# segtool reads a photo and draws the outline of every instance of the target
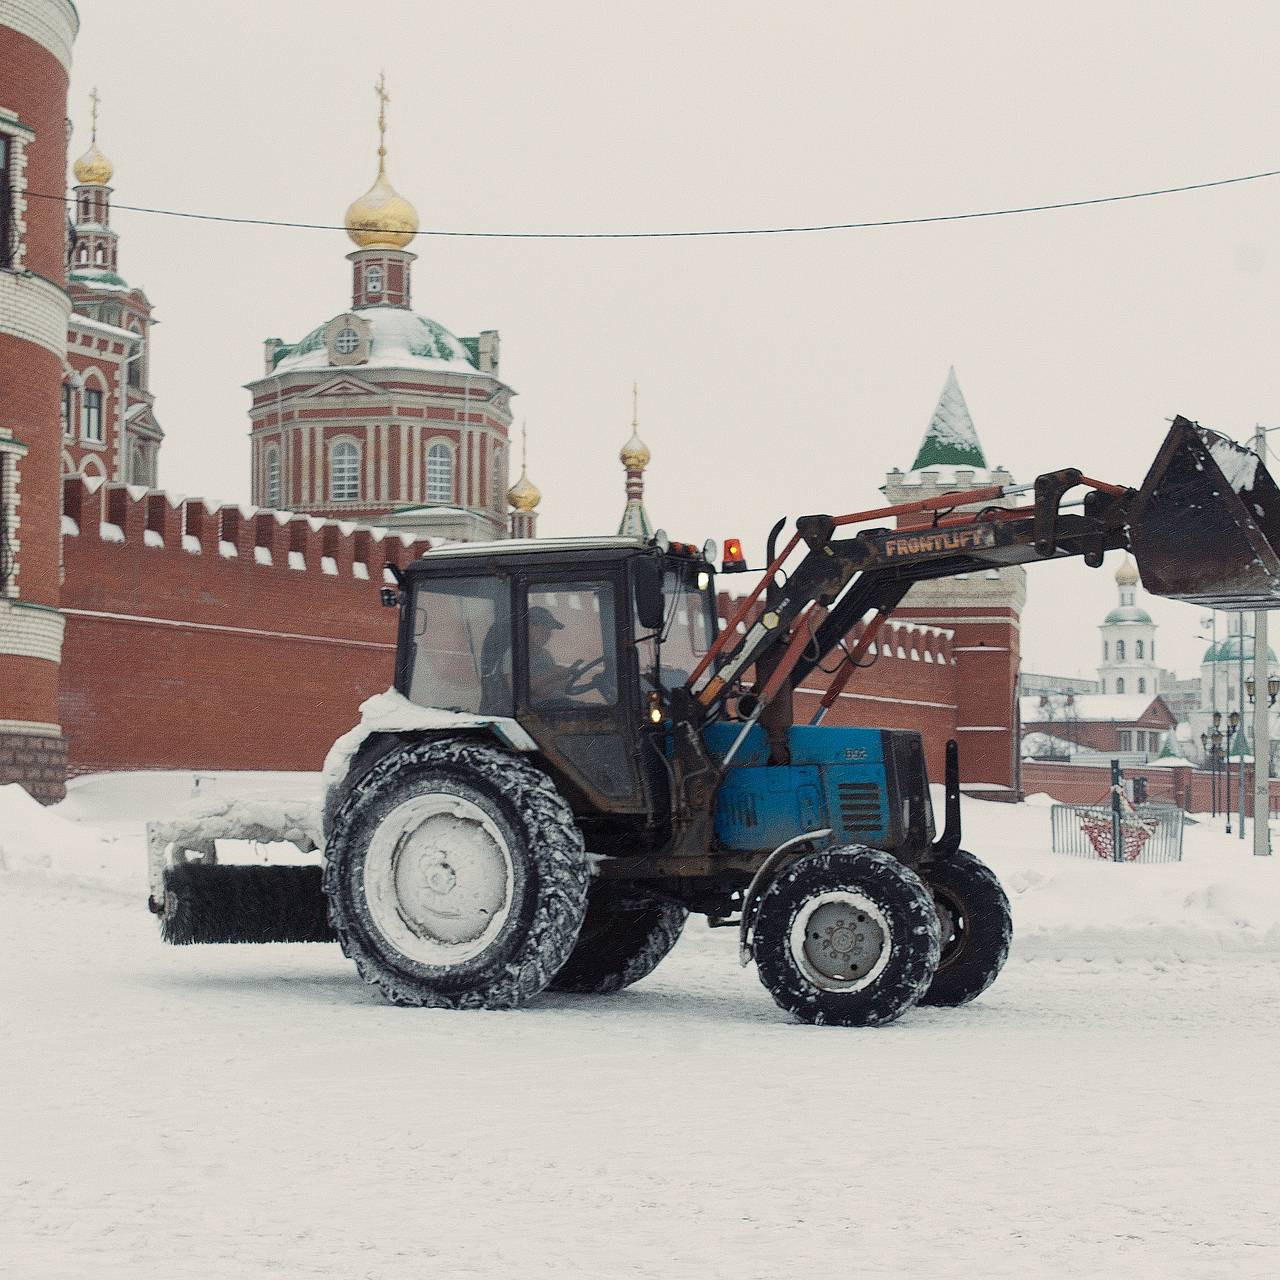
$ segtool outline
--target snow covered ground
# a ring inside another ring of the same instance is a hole
[[[1013,958],[993,990],[962,1011],[916,1010],[888,1028],[854,1031],[793,1025],[736,959],[732,936],[696,924],[650,979],[615,997],[550,996],[514,1014],[466,1014],[389,1008],[362,986],[335,946],[164,949],[145,906],[144,820],[168,816],[193,795],[190,773],[80,779],[56,811],[41,810],[16,788],[0,788],[0,888],[5,938],[0,1003],[0,1269],[17,1277],[491,1277],[1060,1276],[1243,1277],[1280,1275],[1275,1057],[1280,1046],[1280,858],[1264,862],[1205,823],[1188,831],[1183,864],[1121,867],[1049,854],[1047,805],[965,802],[966,845],[991,861],[1011,893],[1017,936]],[[316,784],[309,775],[204,776],[199,796],[231,790],[303,798]]]

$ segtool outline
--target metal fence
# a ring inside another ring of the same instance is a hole
[[[1148,863],[1181,861],[1184,824],[1184,813],[1176,805],[1154,802],[1146,802],[1131,808],[1126,806],[1120,817],[1122,855],[1116,859],[1113,835],[1113,814],[1109,805],[1079,805],[1055,804],[1051,809],[1052,851],[1066,855],[1113,861]]]

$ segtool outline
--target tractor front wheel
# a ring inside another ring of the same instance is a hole
[[[753,948],[760,978],[779,1006],[808,1023],[846,1026],[871,1026],[893,1021],[917,1003],[931,982],[940,954],[940,919],[929,891],[916,874],[887,853],[860,846],[845,846],[804,855],[785,866],[761,896],[756,917]]]
[[[973,1000],[994,982],[1007,958],[1012,938],[1012,922],[1009,902],[995,874],[975,856],[962,849],[921,869],[936,904],[942,929],[942,951],[937,970],[921,1004],[937,1006],[957,1006]]]
[[[636,982],[648,975],[676,944],[689,914],[685,907],[620,881],[597,880],[591,884],[586,917],[573,952],[550,986],[554,990],[608,995]]]

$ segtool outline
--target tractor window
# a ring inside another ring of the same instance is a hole
[[[617,674],[614,590],[610,582],[531,585],[528,594],[528,667],[530,703],[534,707],[553,705],[614,705],[617,700]]]
[[[408,697],[419,705],[469,712],[510,716],[512,712],[509,588],[506,579],[485,577],[481,578],[446,578],[420,583],[415,590],[413,621],[413,655]]]
[[[715,634],[714,603],[709,590],[699,590],[691,570],[669,568],[664,575],[663,590],[665,605],[665,620],[661,636],[661,661],[660,684],[669,690],[685,683],[694,668],[707,650]],[[638,644],[642,676],[651,684],[656,683],[653,674],[655,655],[652,640],[644,636]]]

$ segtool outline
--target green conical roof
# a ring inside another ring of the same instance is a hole
[[[987,468],[987,462],[953,367],[949,371],[942,392],[911,469],[915,470],[934,465],[976,467]]]

